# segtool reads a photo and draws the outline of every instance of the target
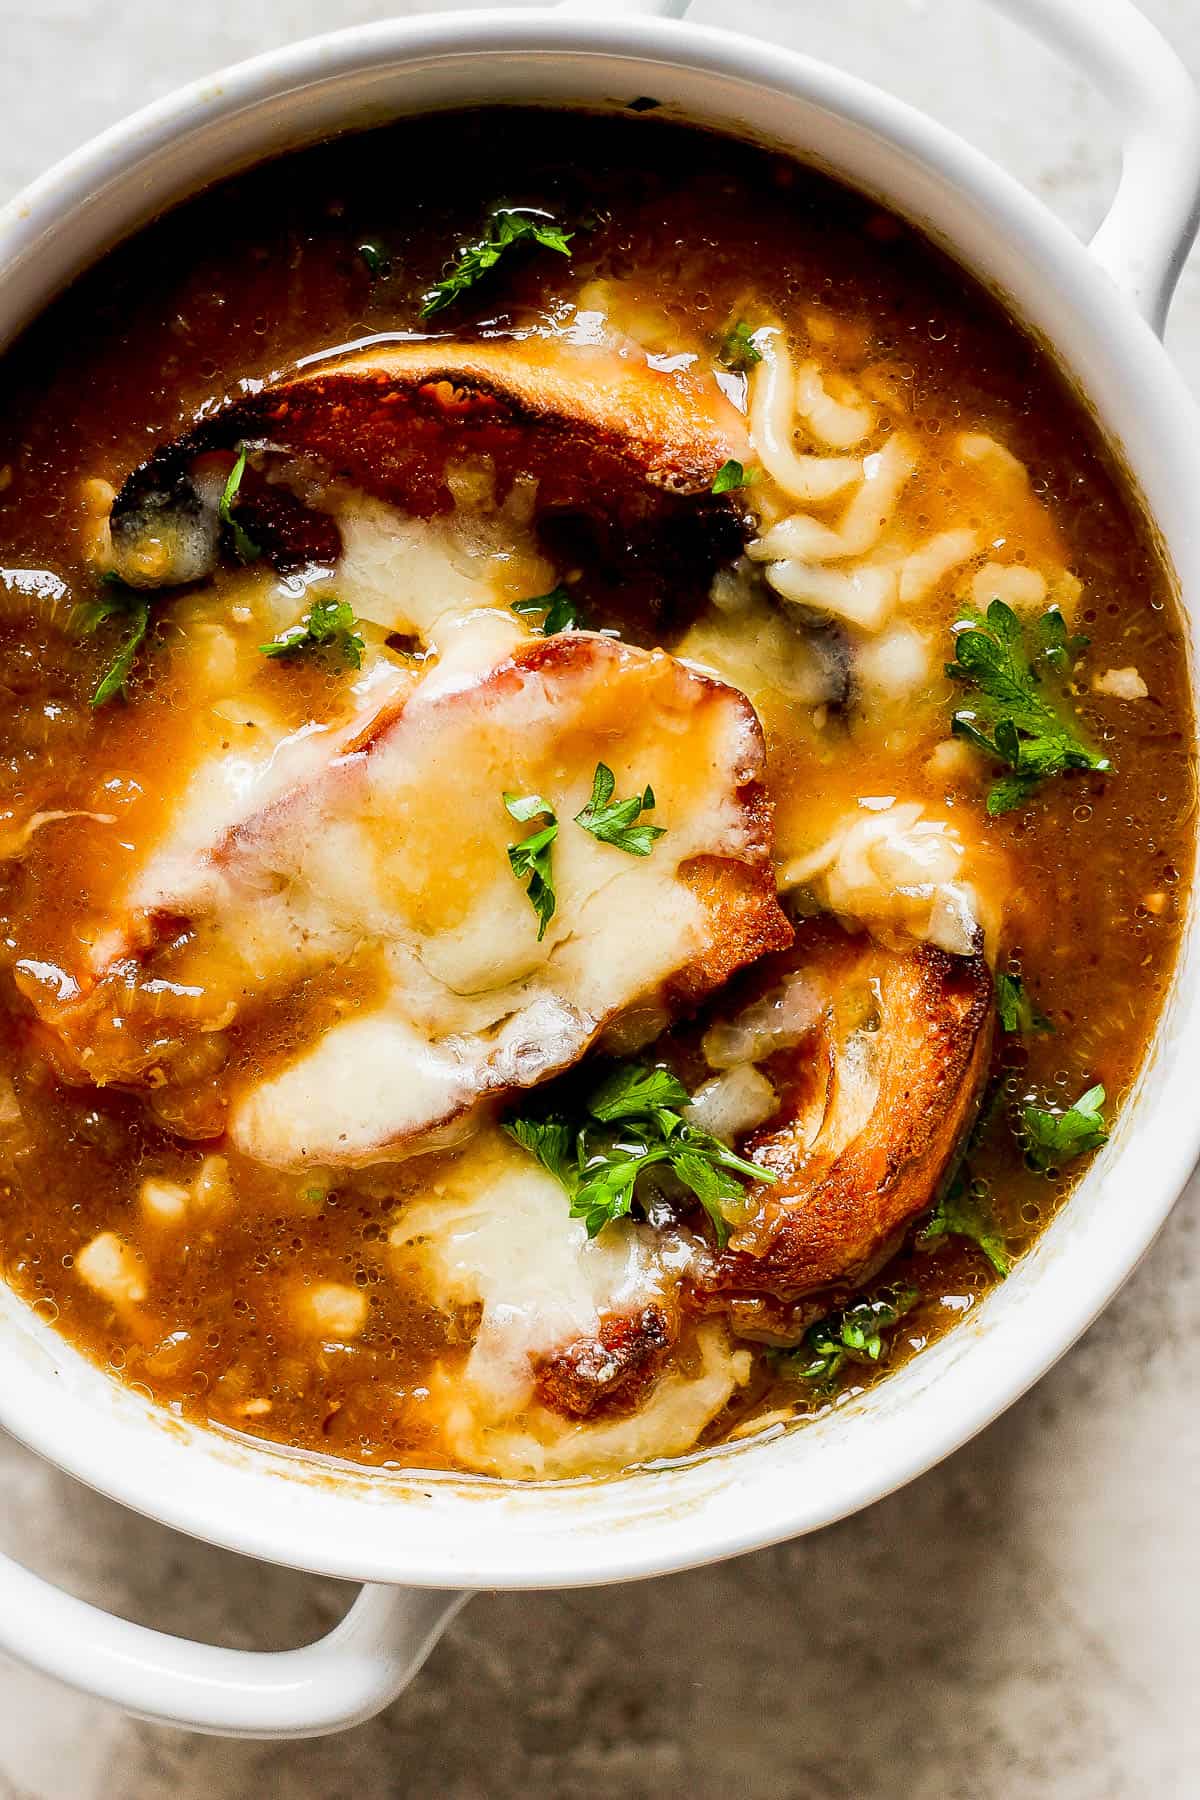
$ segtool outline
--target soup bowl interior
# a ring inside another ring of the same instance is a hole
[[[0,1423],[56,1463],[106,1493],[186,1532],[255,1556],[349,1578],[448,1586],[556,1586],[651,1575],[762,1545],[831,1522],[894,1489],[968,1438],[1030,1385],[1086,1327],[1142,1256],[1186,1179],[1200,1136],[1187,1073],[1200,1051],[1194,907],[1172,989],[1138,1087],[1106,1148],[1042,1240],[967,1322],[883,1383],[806,1424],[666,1466],[602,1480],[522,1487],[482,1479],[354,1469],[185,1423],[87,1362],[9,1291],[0,1290],[0,1336],[6,1363]],[[609,24],[514,14],[410,21],[345,33],[260,60],[153,108],[53,171],[0,225],[0,336],[8,340],[77,271],[151,215],[220,177],[288,148],[420,111],[498,101],[620,110],[642,95],[660,102],[660,114],[768,143],[839,176],[910,218],[996,293],[1049,346],[1095,413],[1153,518],[1182,594],[1200,593],[1200,546],[1193,522],[1200,463],[1196,415],[1156,338],[1068,232],[1008,177],[915,112],[824,66],[711,31],[645,20]]]

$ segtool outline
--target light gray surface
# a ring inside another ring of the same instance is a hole
[[[0,1664],[0,1800],[132,1800],[437,1796],[439,1800],[574,1800],[691,1794],[702,1800],[825,1800],[874,1795],[920,1800],[1189,1800],[1200,1791],[1200,1634],[1195,1625],[1200,1553],[1194,1521],[1200,1485],[1196,1204],[1186,1197],[1136,1279],[1067,1361],[985,1436],[903,1494],[820,1536],[712,1570],[624,1589],[563,1596],[479,1597],[459,1620],[408,1696],[377,1722],[325,1743],[284,1746],[219,1743],[137,1724]],[[1032,184],[1079,230],[1096,224],[1115,176],[1112,119],[1084,86],[972,0],[698,0],[693,15],[803,47],[883,83],[947,121]],[[88,135],[183,80],[306,33],[418,8],[359,0],[115,0],[1,0],[0,193],[5,196]],[[198,1546],[95,1498],[0,1438],[1,1545],[78,1593],[148,1623],[234,1645],[280,1647],[324,1632],[347,1602],[339,1584],[280,1573]],[[1194,257],[1173,316],[1170,342],[1191,383],[1200,390],[1200,263]],[[1198,0],[1144,0],[1199,74]]]

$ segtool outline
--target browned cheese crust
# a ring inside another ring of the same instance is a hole
[[[651,1304],[632,1314],[605,1315],[595,1336],[576,1340],[544,1360],[537,1370],[536,1391],[541,1404],[568,1417],[582,1419],[636,1411],[659,1377],[676,1337],[677,1325],[661,1307]]]

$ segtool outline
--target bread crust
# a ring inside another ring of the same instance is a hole
[[[751,1191],[758,1210],[694,1285],[693,1300],[705,1308],[725,1310],[752,1335],[785,1336],[873,1275],[895,1250],[911,1223],[933,1203],[973,1121],[990,1055],[993,1006],[992,976],[982,956],[954,957],[928,944],[893,952],[821,920],[802,928],[787,964],[824,975],[833,1000],[812,1032],[772,1072],[785,1088],[782,1113],[748,1138],[742,1152],[774,1172],[778,1182]],[[874,994],[878,1015],[871,1030],[846,1030],[836,999],[850,992]],[[861,1120],[865,1079],[873,1090],[869,1114]],[[855,1058],[869,1061],[868,1076],[854,1072]],[[817,1307],[800,1304],[821,1295]]]
[[[713,496],[712,483],[725,461],[750,455],[745,423],[708,373],[656,371],[641,358],[537,338],[518,342],[417,343],[335,360],[232,402],[157,451],[127,477],[111,509],[114,529],[146,505],[184,496],[197,458],[243,445],[309,459],[326,473],[421,519],[449,513],[455,505],[447,470],[468,460],[486,458],[501,501],[519,480],[535,484],[534,507],[538,521],[587,518],[594,528],[602,521],[612,557],[647,556],[689,563],[735,554],[745,533],[738,494]],[[250,468],[239,491],[239,518],[278,568],[293,567],[306,556],[334,561],[339,551],[336,525],[293,501],[290,507]]]

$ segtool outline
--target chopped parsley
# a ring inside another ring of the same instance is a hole
[[[744,320],[739,319],[726,334],[722,341],[718,357],[723,366],[734,372],[745,372],[762,361],[762,353],[753,342],[752,327]]]
[[[604,1124],[637,1117],[660,1108],[689,1104],[687,1092],[667,1068],[630,1063],[618,1067],[591,1093],[587,1110]]]
[[[558,833],[558,822],[553,808],[539,795],[520,796],[506,790],[502,797],[505,808],[513,819],[523,824],[543,816],[547,822],[543,827],[508,847],[508,856],[513,874],[520,881],[528,881],[526,892],[539,922],[537,942],[541,942],[557,905],[551,862],[552,847]]]
[[[219,517],[230,533],[235,552],[241,562],[246,563],[256,560],[261,554],[261,548],[242,527],[234,515],[234,510],[247,462],[247,449],[242,445],[228,478],[218,505]]]
[[[520,617],[532,617],[538,614],[544,614],[541,624],[535,627],[544,636],[552,636],[564,631],[582,628],[582,614],[566,586],[558,585],[546,594],[520,600],[511,604],[511,610]]]
[[[141,647],[148,632],[153,601],[150,596],[126,586],[114,574],[104,577],[105,592],[75,609],[71,622],[74,630],[81,636],[91,636],[109,619],[119,619],[125,623],[125,632],[113,658],[94,690],[90,702],[92,708],[98,708],[117,698],[127,699],[127,683]]]
[[[642,794],[614,803],[615,777],[608,765],[599,762],[595,770],[591,795],[586,805],[575,817],[575,822],[599,840],[636,856],[650,856],[655,841],[665,835],[665,828],[637,822],[641,814],[655,808],[654,790],[647,784]]]
[[[917,1236],[916,1243],[920,1250],[934,1250],[948,1237],[964,1238],[974,1243],[983,1253],[997,1275],[1004,1278],[1011,1270],[1012,1262],[1002,1237],[996,1228],[987,1203],[989,1192],[986,1182],[971,1180],[966,1167],[960,1167],[945,1189],[929,1219]]]
[[[513,245],[540,246],[571,257],[570,238],[575,234],[565,231],[547,216],[516,209],[499,209],[491,215],[486,237],[461,251],[447,275],[435,284],[425,297],[420,317],[429,318],[452,304],[491,270]]]
[[[718,1138],[690,1124],[683,1114],[689,1103],[689,1093],[669,1070],[632,1062],[617,1065],[584,1099],[582,1111],[570,1117],[558,1112],[509,1119],[503,1129],[560,1181],[570,1199],[570,1216],[584,1221],[589,1238],[633,1211],[641,1178],[653,1168],[693,1195],[707,1213],[721,1248],[728,1242],[730,1226],[726,1213],[730,1202],[742,1203],[745,1182],[776,1182],[776,1174],[740,1156]]]
[[[729,459],[722,465],[712,484],[711,491],[715,496],[742,489],[751,485],[757,477],[757,471],[753,469],[748,470],[737,460]]]
[[[1033,1168],[1042,1171],[1058,1168],[1066,1162],[1104,1145],[1109,1136],[1103,1114],[1106,1095],[1104,1086],[1097,1084],[1088,1090],[1066,1111],[1060,1113],[1026,1104],[1022,1110],[1022,1122],[1027,1140],[1027,1159]]]
[[[816,1322],[807,1330],[797,1349],[776,1354],[776,1365],[782,1374],[824,1389],[832,1385],[847,1361],[870,1367],[884,1359],[888,1347],[886,1336],[918,1300],[917,1289],[901,1286],[881,1289],[876,1296],[854,1302]]]
[[[356,629],[358,623],[350,605],[331,596],[315,599],[305,620],[290,627],[271,642],[260,645],[261,652],[268,657],[281,658],[308,652],[332,649],[339,653],[345,665],[356,669],[361,668],[365,641]]]
[[[571,1190],[576,1171],[573,1164],[573,1134],[569,1125],[561,1119],[549,1118],[544,1120],[519,1118],[505,1122],[504,1129],[519,1145],[538,1160],[567,1190]]]
[[[1048,697],[1044,683],[1044,670],[1065,678],[1073,658],[1086,646],[1088,639],[1068,634],[1061,612],[1052,608],[1026,632],[1016,614],[1000,600],[992,600],[985,616],[972,609],[961,616],[955,642],[955,660],[945,665],[948,676],[977,691],[972,707],[958,708],[953,717],[952,731],[1010,770],[992,785],[987,801],[988,813],[996,816],[1020,806],[1043,781],[1074,770],[1107,771],[1109,759],[1090,748],[1061,698]]]
[[[363,263],[372,281],[385,277],[391,272],[391,260],[384,247],[375,241],[367,240],[357,246],[356,253]]]
[[[1054,1031],[1053,1025],[1028,994],[1020,977],[1006,972],[997,972],[994,979],[997,1013],[1002,1031],[1007,1034],[1029,1035]]]

